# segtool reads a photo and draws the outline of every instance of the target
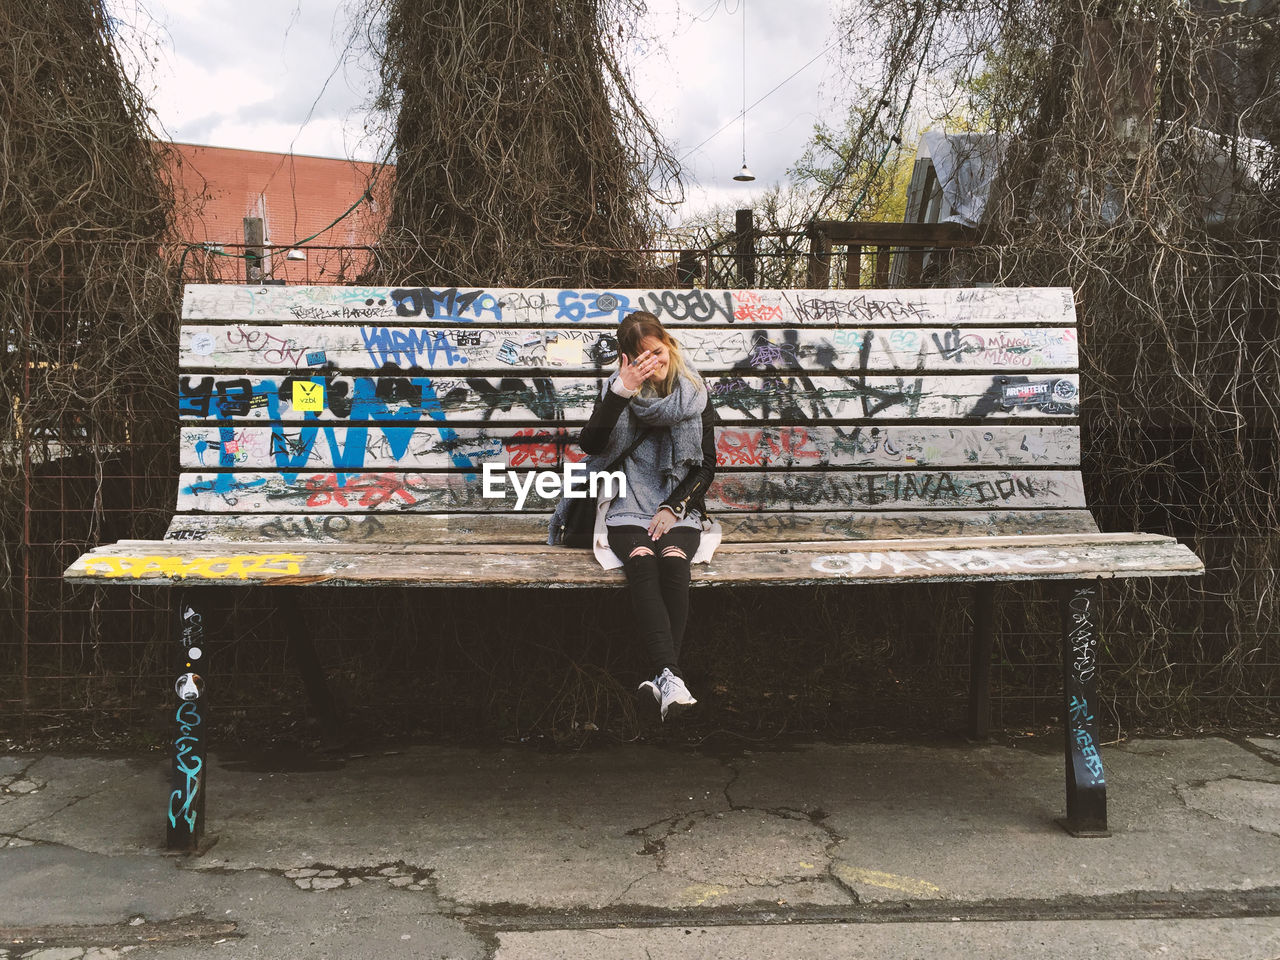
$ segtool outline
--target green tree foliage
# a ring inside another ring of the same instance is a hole
[[[812,198],[813,217],[820,219],[901,222],[905,213],[908,187],[915,158],[914,142],[919,136],[905,137],[893,133],[868,143],[860,142],[857,135],[866,123],[865,110],[854,109],[841,129],[818,123],[801,157],[788,172],[797,184],[808,188]]]

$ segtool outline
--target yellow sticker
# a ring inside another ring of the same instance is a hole
[[[295,380],[293,386],[292,406],[295,410],[305,412],[311,411],[322,412],[324,408],[324,384]]]

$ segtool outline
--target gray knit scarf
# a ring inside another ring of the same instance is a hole
[[[679,482],[690,468],[702,463],[702,414],[708,401],[708,394],[704,384],[696,384],[683,375],[677,375],[672,393],[664,397],[638,394],[631,398],[626,410],[621,414],[605,448],[601,453],[589,456],[585,461],[586,471],[601,471],[632,444],[644,429],[651,428],[658,441],[657,464],[665,481]],[[555,537],[568,506],[568,498],[562,498],[551,518],[548,544],[557,543]],[[619,373],[615,371],[604,385],[601,397],[606,395]]]
[[[658,440],[657,464],[665,481],[683,479],[688,467],[700,465],[702,458],[702,432],[701,417],[709,398],[705,386],[696,384],[684,376],[677,376],[672,392],[666,396],[638,394],[631,399],[626,410],[620,416],[605,449],[600,455],[600,467],[593,467],[588,460],[588,470],[602,468],[625,450],[645,428],[651,428]],[[603,388],[608,391],[619,374],[615,371]]]

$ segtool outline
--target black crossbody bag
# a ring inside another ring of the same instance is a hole
[[[582,498],[570,498],[565,514],[565,518],[560,530],[559,545],[572,548],[590,548],[592,545],[598,501],[597,496],[587,496]],[[617,457],[604,468],[604,472],[611,472],[617,469],[638,447],[652,430],[651,426],[641,431],[640,435]]]

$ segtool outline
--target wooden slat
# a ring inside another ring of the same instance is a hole
[[[102,547],[78,559],[63,575],[71,581],[256,583],[298,584],[506,586],[582,586],[623,582],[622,571],[602,571],[589,552],[550,548],[512,550],[505,547],[363,552],[357,549],[285,543],[268,550],[246,546],[244,554],[223,549],[226,545],[145,541]],[[1099,534],[1062,540],[1023,537],[1024,542],[948,543],[943,540],[924,550],[907,541],[878,541],[856,550],[832,550],[826,543],[799,550],[794,544],[773,549],[761,545],[725,546],[708,567],[695,567],[695,583],[771,584],[909,582],[982,580],[1075,579],[1106,577],[1198,575],[1204,568],[1190,550],[1168,537]]]
[[[270,326],[246,322],[232,325],[187,324],[181,332],[179,360],[181,369],[281,371],[309,377],[326,366],[348,372],[410,369],[439,372],[527,372],[549,370],[565,373],[609,373],[618,362],[617,341],[613,330],[555,328],[513,331],[509,328],[469,326],[444,329],[419,326],[284,325]],[[677,337],[688,359],[700,371],[858,371],[871,372],[986,370],[1019,372],[1074,369],[1078,364],[1075,327],[984,327],[850,328],[835,330],[759,328],[721,328],[681,330]]]
[[[179,414],[182,419],[299,421],[316,419],[327,422],[347,419],[412,423],[420,419],[449,423],[504,421],[585,421],[603,384],[597,379],[545,377],[527,374],[505,378],[444,376],[308,377],[301,382],[321,388],[320,411],[300,410],[294,405],[296,377],[199,375],[179,377]],[[858,420],[941,419],[982,422],[1021,417],[1069,418],[1078,414],[1080,399],[1078,374],[1020,375],[932,375],[912,376],[753,376],[708,378],[712,399],[723,422],[782,420],[801,423]]]
[[[179,541],[224,541],[265,546],[280,541],[357,544],[533,544],[545,542],[547,523],[546,513],[490,514],[312,514],[177,514],[163,539]],[[810,541],[858,541],[925,537],[1097,533],[1097,527],[1087,510],[999,511],[962,511],[862,512],[840,511],[802,512],[722,512],[715,515],[723,530],[726,543]]]
[[[918,510],[909,512],[767,512],[732,511],[715,514],[727,543],[809,540],[862,541],[880,539],[911,539],[922,536],[1022,535],[1064,533],[1097,533],[1097,525],[1087,510],[997,511],[934,511]]]
[[[617,343],[612,331],[565,328],[518,332],[494,327],[433,328],[396,326],[326,326],[237,324],[232,326],[188,325],[181,334],[180,365],[185,369],[280,371],[309,376],[328,366],[345,372],[416,369],[433,371],[527,373],[526,368],[571,373],[609,372],[617,361]],[[871,372],[981,370],[1022,371],[1075,368],[1078,361],[1074,327],[850,328],[833,331],[765,329],[702,329],[681,331],[678,338],[691,362],[702,371],[758,370],[860,371]]]
[[[991,509],[1048,509],[1079,508],[1085,505],[1081,475],[1076,471],[1046,470],[903,471],[861,472],[835,470],[809,473],[761,470],[717,475],[705,499],[709,510],[768,510],[848,508],[857,505],[878,510],[978,508]],[[178,511],[258,513],[303,512],[335,513],[379,511],[458,512],[495,512],[515,510],[518,502],[511,481],[494,486],[502,497],[486,497],[479,474],[418,473],[395,471],[342,473],[302,471],[296,472],[214,471],[179,475]],[[541,497],[531,485],[518,510],[552,510],[559,497]]]
[[[561,467],[567,449],[570,462],[584,459],[575,442],[579,431],[562,428],[464,427],[456,430],[425,425],[396,426],[386,421],[356,425],[312,423],[289,426],[187,426],[180,431],[180,458],[183,468],[303,469],[401,469],[480,468],[485,461],[506,464],[515,467]],[[1050,433],[1049,440],[1057,450],[1071,443]]]
[[[686,327],[738,324],[823,325],[929,325],[1042,324],[1061,326],[1075,325],[1073,296],[1068,288],[1008,288],[837,290],[750,290],[624,289],[616,290],[347,287],[187,285],[182,312],[183,321],[286,323],[378,323],[495,324],[536,326],[615,326],[629,311],[653,311],[667,326]]]
[[[708,510],[825,509],[857,505],[873,509],[946,508],[1077,508],[1085,506],[1082,478],[1076,471],[896,471],[859,473],[835,470],[818,474],[789,473],[766,471],[718,474],[707,497]]]
[[[396,426],[381,422],[351,426],[314,423],[289,426],[184,426],[180,432],[179,456],[183,468],[302,469],[406,469],[477,468],[487,461],[512,465],[559,468],[567,458],[576,462],[584,457],[576,445],[577,430],[538,428]],[[722,467],[792,467],[1076,466],[1079,462],[1079,428],[1075,425],[962,427],[932,426],[836,427],[826,426],[724,425],[716,430],[718,461]]]
[[[1161,535],[1129,532],[1105,533],[1096,531],[1065,533],[1036,533],[1025,535],[931,536],[909,538],[884,538],[861,541],[858,550],[878,552],[906,547],[917,550],[940,549],[972,549],[1003,546],[1069,546],[1105,543],[1112,544],[1142,543],[1172,539]],[[782,541],[742,542],[728,548],[739,553],[767,553],[783,548],[792,553],[829,554],[832,550],[832,541],[794,539]],[[158,542],[174,548],[180,553],[199,556],[222,553],[235,544],[207,542],[184,545],[170,541],[136,540],[125,539],[111,546],[126,555],[136,548],[149,548]],[[397,543],[377,551],[382,554],[411,556],[435,553],[464,556],[474,545],[466,543],[444,544],[427,542],[423,543]],[[562,548],[548,549],[544,542],[523,542],[495,545],[482,551],[524,556],[552,556]],[[370,552],[368,543],[335,542],[326,545],[322,552],[357,554]],[[307,552],[317,541],[283,541],[271,545],[278,551]]]

